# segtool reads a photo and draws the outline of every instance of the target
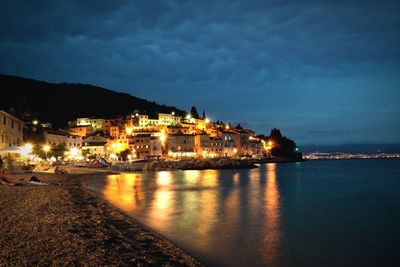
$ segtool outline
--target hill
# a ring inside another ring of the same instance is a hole
[[[185,112],[174,107],[162,105],[142,99],[136,97],[129,94],[116,92],[111,90],[87,84],[75,84],[65,83],[57,84],[14,76],[6,75],[0,75],[0,86],[2,93],[0,100],[0,108],[7,111],[14,110],[17,116],[23,118],[36,117],[45,122],[50,122],[57,127],[62,127],[66,126],[67,122],[78,117],[115,117],[121,115],[126,115],[135,111],[145,112],[150,115],[154,115],[158,112],[170,112],[174,111],[178,114],[183,114]]]

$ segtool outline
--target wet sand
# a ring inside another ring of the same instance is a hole
[[[22,186],[12,186],[0,185],[0,266],[63,266],[70,265],[101,266],[105,265],[118,266],[202,266],[199,262],[164,238],[116,209],[110,206],[82,186],[82,178],[92,174],[61,175],[38,173],[29,174],[15,174],[7,177],[10,181],[21,182]],[[51,184],[47,186],[32,185],[27,182],[33,174],[41,180]]]

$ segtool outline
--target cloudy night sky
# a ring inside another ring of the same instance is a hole
[[[50,1],[1,1],[0,20],[0,72],[52,82],[79,82],[92,84],[188,110],[194,104],[200,112],[204,109],[211,119],[238,122],[261,133],[268,134],[271,127],[277,127],[299,144],[384,143],[397,143],[400,136],[400,1],[213,1]]]

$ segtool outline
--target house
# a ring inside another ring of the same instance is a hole
[[[170,113],[159,113],[158,116],[158,124],[161,125],[166,125],[164,126],[173,125],[178,125],[181,121],[182,117],[178,116],[176,116],[174,112]]]
[[[78,118],[76,124],[76,126],[86,126],[90,125],[93,129],[95,131],[102,130],[104,122],[104,119],[94,118]]]
[[[196,134],[195,139],[195,149],[197,156],[204,157],[206,157],[207,150],[210,146],[210,136],[206,133],[199,133],[201,134]]]
[[[195,145],[195,135],[189,134],[171,134],[173,135],[168,135],[167,142],[166,141],[168,152],[168,156],[176,158],[187,157],[194,157],[196,156]]]
[[[223,145],[223,156],[228,157],[236,157],[238,153],[238,142],[237,135],[234,131],[230,130],[225,130],[221,132],[221,134]]]
[[[212,137],[211,135],[210,140],[210,144],[209,148],[206,149],[206,152],[209,157],[219,157],[223,156],[223,142],[222,137],[218,136]]]
[[[129,148],[134,156],[134,158],[142,159],[145,158],[158,158],[162,156],[162,142],[160,141],[160,137],[155,133],[146,133],[144,134],[138,134],[130,137],[129,140]]]
[[[69,130],[70,134],[79,136],[83,138],[92,133],[92,127],[90,125],[87,125],[83,126],[79,126],[71,127]]]
[[[0,109],[0,149],[9,148],[14,147],[21,146],[23,142],[23,132],[24,122],[12,115]]]
[[[65,145],[66,149],[79,149],[79,151],[82,147],[82,137],[69,134],[68,132],[52,130],[46,130],[44,133],[45,143],[49,145],[55,146],[60,145]]]
[[[108,139],[102,136],[98,135],[94,136],[89,136],[82,140],[82,153],[85,154],[89,154],[97,156],[104,156],[107,154],[106,145],[108,141]]]

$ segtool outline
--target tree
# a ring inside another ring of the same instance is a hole
[[[50,150],[52,154],[52,156],[54,156],[55,158],[64,157],[65,155],[66,150],[67,152],[67,148],[65,144],[59,144],[55,146]]]
[[[192,106],[191,111],[192,112],[190,112],[192,117],[196,119],[199,119],[199,115],[195,106]]]
[[[128,155],[132,154],[131,153],[131,150],[129,149],[127,149],[125,150],[121,152],[120,151],[120,155],[123,161],[127,161],[128,159]]]
[[[239,122],[235,128],[239,130],[243,130],[242,126],[241,126]]]
[[[296,152],[296,143],[292,140],[286,137],[287,136],[282,136],[281,132],[279,129],[273,128],[268,138],[267,137],[268,141],[272,141],[273,143],[271,151],[272,156],[278,156],[293,159],[301,159],[301,153]]]

